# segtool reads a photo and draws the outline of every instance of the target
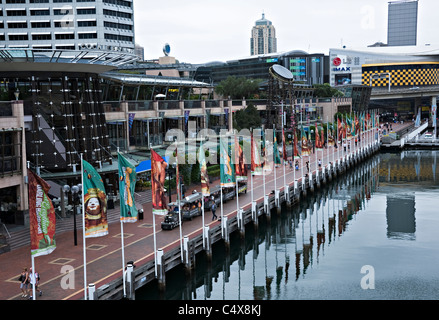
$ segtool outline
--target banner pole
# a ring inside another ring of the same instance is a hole
[[[157,257],[156,240],[156,235],[155,218],[155,214],[153,209],[152,213],[153,217],[153,231],[154,249],[154,260],[155,274],[156,279],[157,277]]]
[[[30,285],[32,285],[32,300],[36,300],[36,282],[37,280],[35,276],[35,260],[34,255],[31,255],[32,274],[32,278],[34,283]]]
[[[85,214],[84,197],[86,190],[82,190],[82,214],[83,234],[83,251],[84,271],[84,300],[87,300],[87,281],[86,260],[86,246],[85,225]],[[83,159],[83,155],[81,152],[81,181],[83,187],[84,185],[84,176]]]

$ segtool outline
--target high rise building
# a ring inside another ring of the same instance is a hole
[[[101,50],[120,51],[133,53],[135,48],[133,0],[15,0],[0,1],[0,48],[24,48],[44,50]]]
[[[274,27],[271,21],[267,20],[264,13],[262,15],[262,19],[257,20],[255,25],[252,30],[251,35],[251,44],[250,42],[251,50],[251,55],[268,54],[277,52],[277,45],[276,32]]]
[[[418,0],[414,1],[401,0],[403,1],[393,1],[388,3],[388,46],[415,46],[417,43],[417,31],[418,9]]]

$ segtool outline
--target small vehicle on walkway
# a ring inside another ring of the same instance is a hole
[[[247,181],[245,180],[241,180],[243,181],[238,181],[238,195],[242,193],[247,193]]]
[[[161,228],[164,230],[171,230],[179,226],[180,224],[180,220],[178,208],[178,202],[172,202],[168,204],[168,213],[165,217],[164,220],[161,224]]]
[[[223,187],[223,191],[222,189],[223,195],[223,201],[224,203],[235,198],[236,194],[236,192],[235,187]]]
[[[203,198],[201,194],[195,191],[190,195],[186,197],[181,201],[181,205],[182,215],[183,220],[192,220],[193,217],[200,216],[202,213],[202,209],[201,207]]]

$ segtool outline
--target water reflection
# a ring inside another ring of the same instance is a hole
[[[345,299],[366,298],[387,298],[393,294],[395,262],[392,254],[408,255],[411,260],[403,263],[410,275],[407,284],[434,278],[431,274],[419,275],[420,266],[428,268],[439,261],[422,262],[427,256],[435,257],[436,246],[430,247],[425,243],[420,244],[420,252],[408,253],[405,246],[399,247],[404,241],[417,242],[416,199],[423,201],[431,196],[424,197],[423,192],[438,187],[436,180],[436,152],[426,152],[414,151],[401,154],[383,154],[372,159],[302,200],[300,205],[291,209],[283,207],[281,215],[273,214],[269,222],[262,216],[257,230],[247,224],[244,240],[236,233],[231,236],[230,253],[222,243],[215,244],[213,250],[213,260],[210,265],[201,253],[197,256],[195,269],[191,277],[186,277],[181,267],[167,273],[167,289],[161,296],[154,283],[136,293],[137,299],[209,300],[267,300],[340,298]],[[371,261],[376,265],[384,264],[380,276],[385,278],[386,290],[365,291],[360,288],[360,268]],[[428,298],[432,292],[437,292],[437,287],[423,289]],[[411,274],[409,265],[413,260],[418,263]],[[397,247],[384,243],[385,239],[392,241]],[[416,294],[412,289],[402,294]],[[379,235],[382,228],[384,239]],[[323,260],[325,268],[319,267]],[[429,255],[424,251],[427,246]]]
[[[387,227],[387,235],[389,238],[409,240],[415,240],[416,223],[415,220],[415,193],[409,194],[392,194],[387,196],[387,207],[386,211]]]

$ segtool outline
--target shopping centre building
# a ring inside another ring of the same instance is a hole
[[[379,47],[371,47],[359,49],[330,49],[329,61],[330,65],[330,84],[335,87],[348,85],[367,86],[372,88],[371,100],[369,108],[379,109],[383,113],[389,113],[401,120],[412,120],[420,108],[423,118],[428,117],[432,106],[436,104],[436,98],[439,94],[439,47],[427,45],[427,46]]]

